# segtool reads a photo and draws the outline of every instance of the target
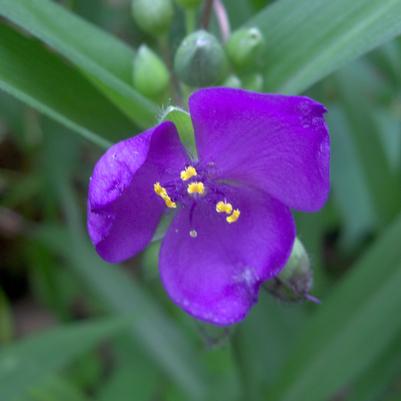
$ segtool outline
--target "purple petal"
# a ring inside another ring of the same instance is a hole
[[[90,183],[88,201],[88,228],[90,237],[100,256],[108,262],[119,262],[131,257],[142,250],[151,239],[165,209],[163,201],[154,194],[153,185],[156,181],[168,180],[173,177],[179,177],[179,172],[188,160],[185,150],[181,144],[175,127],[171,122],[165,122],[134,137],[120,142],[111,147],[96,164]]]
[[[162,280],[166,289],[173,301],[190,314],[199,319],[219,325],[227,325],[235,323],[244,318],[250,308],[257,300],[258,291],[262,282],[278,273],[288,258],[295,236],[295,230],[292,217],[288,208],[261,191],[242,188],[232,192],[229,199],[232,204],[240,209],[241,214],[237,222],[229,224],[225,221],[225,216],[217,213],[214,205],[206,201],[199,201],[191,214],[191,208],[182,208],[177,214],[162,244],[159,263]]]
[[[214,163],[219,177],[241,181],[261,188],[291,208],[307,211],[315,211],[322,207],[327,198],[329,190],[329,154],[330,150],[328,130],[323,116],[326,110],[324,106],[306,97],[265,94],[260,94],[237,89],[221,88],[201,89],[194,93],[189,100],[190,110],[194,126],[199,157],[203,163]]]

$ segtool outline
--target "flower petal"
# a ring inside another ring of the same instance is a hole
[[[329,141],[328,130],[323,116],[326,110],[324,106],[306,97],[255,93],[237,89],[221,88],[201,89],[194,93],[189,100],[190,109],[195,131],[197,147],[200,160],[205,163],[214,163],[218,177],[242,181],[261,188],[291,208],[307,211],[315,211],[322,207],[327,198],[329,190]]]
[[[169,122],[165,122],[141,134],[113,145],[101,158],[97,163],[90,181],[88,201],[88,231],[97,251],[104,260],[111,262],[120,262],[134,255],[142,250],[151,239],[165,209],[164,202],[156,196],[153,190],[153,184],[157,181],[166,180],[179,177],[179,172],[188,160],[185,150],[181,144],[175,126]]]
[[[236,223],[227,224],[225,215],[216,213],[215,205],[205,201],[198,202],[193,210],[189,207],[179,210],[163,241],[160,253],[160,271],[163,283],[172,300],[190,314],[199,319],[219,325],[227,325],[235,323],[244,318],[250,308],[257,300],[258,291],[262,282],[276,275],[284,265],[289,255],[295,236],[295,229],[292,217],[288,208],[261,191],[241,188],[229,194],[229,199],[235,208],[240,208],[241,214]]]

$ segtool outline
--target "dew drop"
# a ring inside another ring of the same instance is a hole
[[[195,238],[196,238],[198,234],[196,230],[193,230],[189,231],[189,233],[190,237]]]

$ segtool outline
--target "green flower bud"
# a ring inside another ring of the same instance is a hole
[[[173,5],[171,0],[132,0],[132,13],[135,21],[140,28],[146,32],[154,36],[160,36],[166,32],[167,32],[171,25],[173,17],[174,11]]]
[[[184,39],[177,50],[175,58],[175,70],[179,78],[186,84],[193,87],[200,87],[209,86],[221,83],[225,77],[227,72],[227,62],[223,48],[215,37],[206,31],[201,30],[191,34]]]
[[[247,28],[241,29],[233,33],[229,39],[226,45],[227,54],[234,68],[239,71],[252,71],[258,68],[259,61],[264,40],[262,34],[258,28],[253,27],[251,28]]]
[[[281,300],[288,302],[297,302],[307,300],[318,303],[319,301],[314,297],[309,294],[313,284],[313,276],[310,264],[309,258],[301,241],[296,237],[291,254],[284,268],[276,278],[266,283],[266,287],[269,292]]]
[[[255,74],[248,74],[242,77],[242,87],[245,89],[258,92],[262,91],[264,84],[264,80],[262,75],[258,73],[253,73]]]
[[[156,97],[164,92],[167,88],[169,84],[169,71],[164,63],[157,54],[145,45],[141,45],[137,52],[133,65],[133,79],[134,87],[142,94],[149,97]]]
[[[236,88],[241,88],[242,86],[241,80],[235,75],[229,75],[225,81],[223,82],[223,86],[227,87]]]
[[[204,0],[176,0],[177,4],[181,6],[182,8],[191,9],[198,7],[203,1]]]

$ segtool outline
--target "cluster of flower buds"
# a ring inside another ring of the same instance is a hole
[[[182,41],[176,51],[171,67],[174,68],[174,73],[181,82],[191,88],[221,85],[231,87],[260,91],[263,87],[263,76],[259,73],[264,39],[262,33],[257,27],[250,27],[240,29],[227,36],[224,43],[212,34],[202,29],[193,31],[189,30],[188,34]],[[133,82],[136,88],[144,95],[153,99],[157,99],[165,93],[169,82],[169,71],[161,58],[147,47],[141,45],[134,62]],[[135,22],[143,31],[156,38],[166,38],[173,22],[174,14],[174,7],[173,0],[132,0],[132,12]],[[200,13],[203,0],[174,0],[184,13],[195,15]]]
[[[192,87],[202,87],[216,85],[222,85],[232,87],[240,87],[257,91],[263,88],[263,76],[258,72],[264,40],[262,34],[258,28],[252,27],[238,30],[232,34],[224,45],[213,35],[203,30],[197,31],[184,38],[176,53],[175,60],[175,71],[182,82]]]

